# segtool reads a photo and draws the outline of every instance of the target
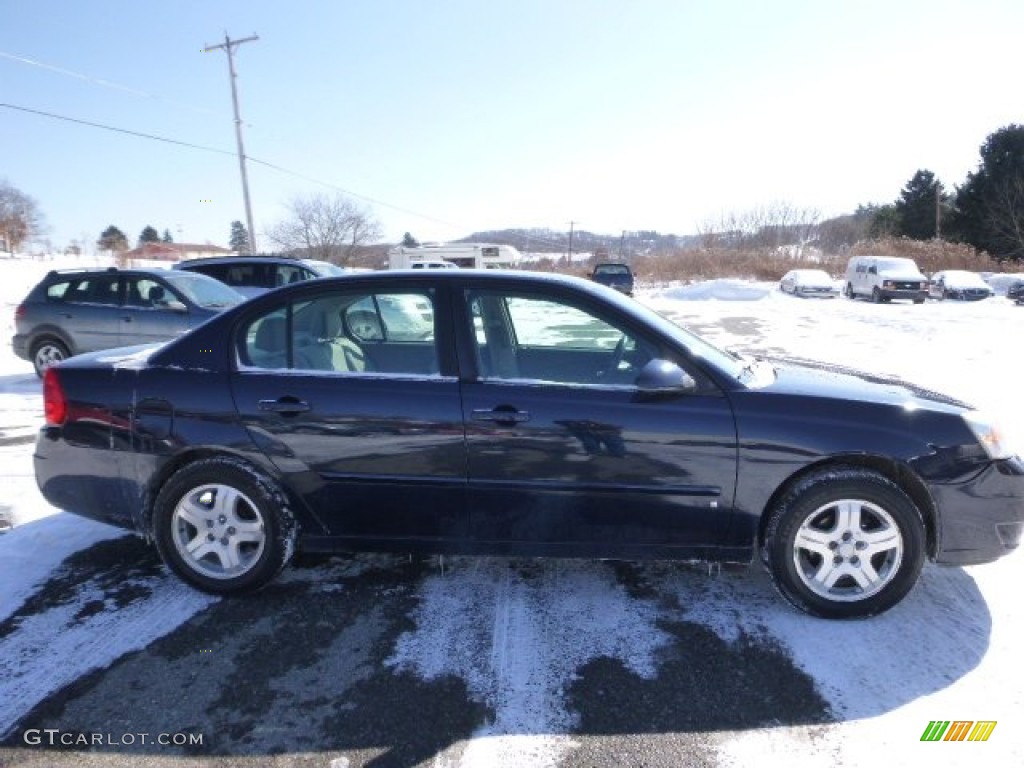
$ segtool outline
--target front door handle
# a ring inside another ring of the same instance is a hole
[[[258,403],[259,410],[269,412],[279,413],[283,415],[294,415],[311,410],[311,406],[307,403],[293,397],[288,396],[273,400],[260,400]]]
[[[530,419],[530,414],[524,411],[520,411],[509,406],[500,406],[490,410],[484,409],[477,409],[473,410],[471,416],[474,421],[492,422],[503,425],[512,425],[529,421]]]

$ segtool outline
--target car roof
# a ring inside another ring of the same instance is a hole
[[[280,255],[241,255],[239,256],[202,257],[178,261],[174,266],[204,264],[227,264],[250,263],[268,263],[298,265],[303,265],[303,260],[298,258]]]
[[[131,274],[166,275],[170,270],[158,267],[133,267],[129,268],[107,267],[83,267],[81,268],[73,268],[54,270],[49,271],[46,276],[46,280],[57,277],[73,277],[79,275],[106,274]]]

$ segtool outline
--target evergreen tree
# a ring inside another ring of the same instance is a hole
[[[147,225],[140,233],[138,240],[139,245],[147,243],[159,242],[159,233],[154,227]]]
[[[102,232],[100,237],[96,244],[98,249],[108,251],[112,253],[128,250],[129,246],[128,240],[122,231],[114,225],[110,225]]]
[[[232,251],[239,252],[248,252],[250,247],[249,235],[246,228],[241,221],[236,220],[231,223],[231,228],[229,240],[229,247]]]
[[[981,161],[977,170],[969,174],[965,184],[957,190],[956,208],[951,225],[952,231],[961,239],[999,259],[1024,260],[1024,126],[1013,124],[992,133],[980,149]]]
[[[902,190],[900,198],[895,202],[895,208],[898,215],[898,234],[918,241],[940,236],[940,230],[937,224],[937,207],[949,202],[942,185],[929,170],[918,170]]]
[[[162,242],[167,243],[174,243],[170,230],[165,228],[162,237]]]
[[[421,244],[408,232],[405,232],[401,245],[404,247],[408,247],[412,248],[417,247]]]

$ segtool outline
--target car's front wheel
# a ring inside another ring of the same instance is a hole
[[[42,339],[34,344],[31,351],[31,358],[37,376],[42,377],[47,368],[66,359],[70,356],[68,348],[61,342],[55,339]]]
[[[763,555],[774,583],[783,596],[802,611],[825,618],[860,618],[884,612],[901,601],[916,583],[925,559],[925,530],[920,514],[911,499],[894,483],[876,472],[852,467],[827,469],[807,476],[790,489],[771,512],[763,544]]]
[[[246,463],[227,457],[214,457],[188,464],[172,475],[159,492],[154,507],[153,527],[157,546],[163,560],[179,577],[200,590],[215,594],[243,593],[257,590],[273,580],[291,558],[296,538],[296,524],[286,500],[274,483]]]

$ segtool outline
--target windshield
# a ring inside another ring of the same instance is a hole
[[[833,281],[830,275],[822,270],[801,270],[794,273],[797,280],[803,282],[809,282],[832,283]]]
[[[705,361],[724,374],[739,381],[745,380],[751,372],[752,360],[724,351],[691,331],[640,303],[628,304],[634,313],[640,313],[645,320],[663,333],[675,339],[688,350],[696,361]]]
[[[169,271],[162,277],[177,290],[183,294],[193,303],[201,307],[219,309],[234,306],[244,301],[246,297],[219,281],[201,274],[184,271]]]
[[[330,262],[319,260],[303,260],[303,263],[310,267],[321,277],[338,276],[347,274],[347,270]]]
[[[918,273],[918,269],[916,265],[912,260],[903,258],[892,258],[888,259],[880,259],[877,263],[878,270],[897,271],[901,271],[911,273]]]

